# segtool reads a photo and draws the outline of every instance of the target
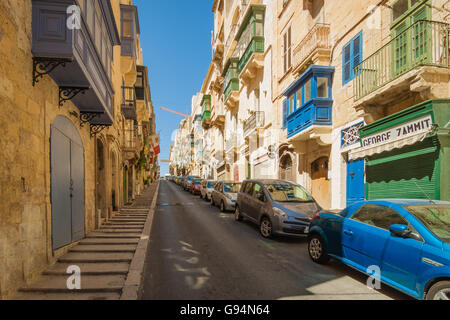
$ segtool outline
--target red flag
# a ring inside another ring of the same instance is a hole
[[[158,145],[154,147],[154,154],[156,155],[160,154],[160,146]]]

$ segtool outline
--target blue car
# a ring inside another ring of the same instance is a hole
[[[308,238],[308,249],[311,259],[318,263],[326,263],[330,257],[341,261],[345,264],[368,275],[373,275],[374,270],[379,270],[379,277],[382,282],[417,299],[446,300],[450,299],[450,202],[417,200],[377,200],[359,202],[350,206],[338,214],[324,212],[316,214],[311,223]]]

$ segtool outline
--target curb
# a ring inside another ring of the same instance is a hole
[[[146,222],[137,247],[130,266],[126,281],[121,294],[120,300],[138,300],[139,296],[139,292],[141,288],[142,283],[142,279],[147,252],[148,245],[150,240],[150,236],[156,205],[159,190],[160,182],[158,181]]]

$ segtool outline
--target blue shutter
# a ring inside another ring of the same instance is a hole
[[[343,51],[343,86],[354,78],[354,69],[362,60],[362,44],[363,46],[362,37],[362,31],[356,37],[351,40],[348,44],[344,46]]]
[[[352,53],[351,47],[351,43],[350,43],[345,46],[344,45],[343,54],[343,64],[342,62],[343,68],[343,85],[344,85],[350,80],[351,76],[351,51]]]
[[[353,54],[352,61],[352,66],[351,70],[352,78],[354,77],[353,75],[354,69],[362,60],[362,34],[359,34],[352,42],[352,56]]]
[[[288,104],[288,99],[285,99],[283,102],[283,129],[286,129],[287,118]]]

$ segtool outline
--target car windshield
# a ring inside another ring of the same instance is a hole
[[[194,182],[193,183],[197,185],[197,184],[201,184],[201,180],[194,180]]]
[[[224,192],[229,193],[238,193],[240,191],[241,185],[240,183],[228,183],[224,184]]]
[[[215,184],[214,182],[208,182],[207,184],[207,188],[213,188]]]
[[[450,243],[450,205],[415,205],[413,206],[406,206],[405,208],[427,227],[430,231],[440,239],[445,242]]]
[[[298,185],[283,183],[273,183],[271,184],[267,184],[265,185],[273,200],[277,202],[310,202],[314,201],[310,194],[302,187]]]

